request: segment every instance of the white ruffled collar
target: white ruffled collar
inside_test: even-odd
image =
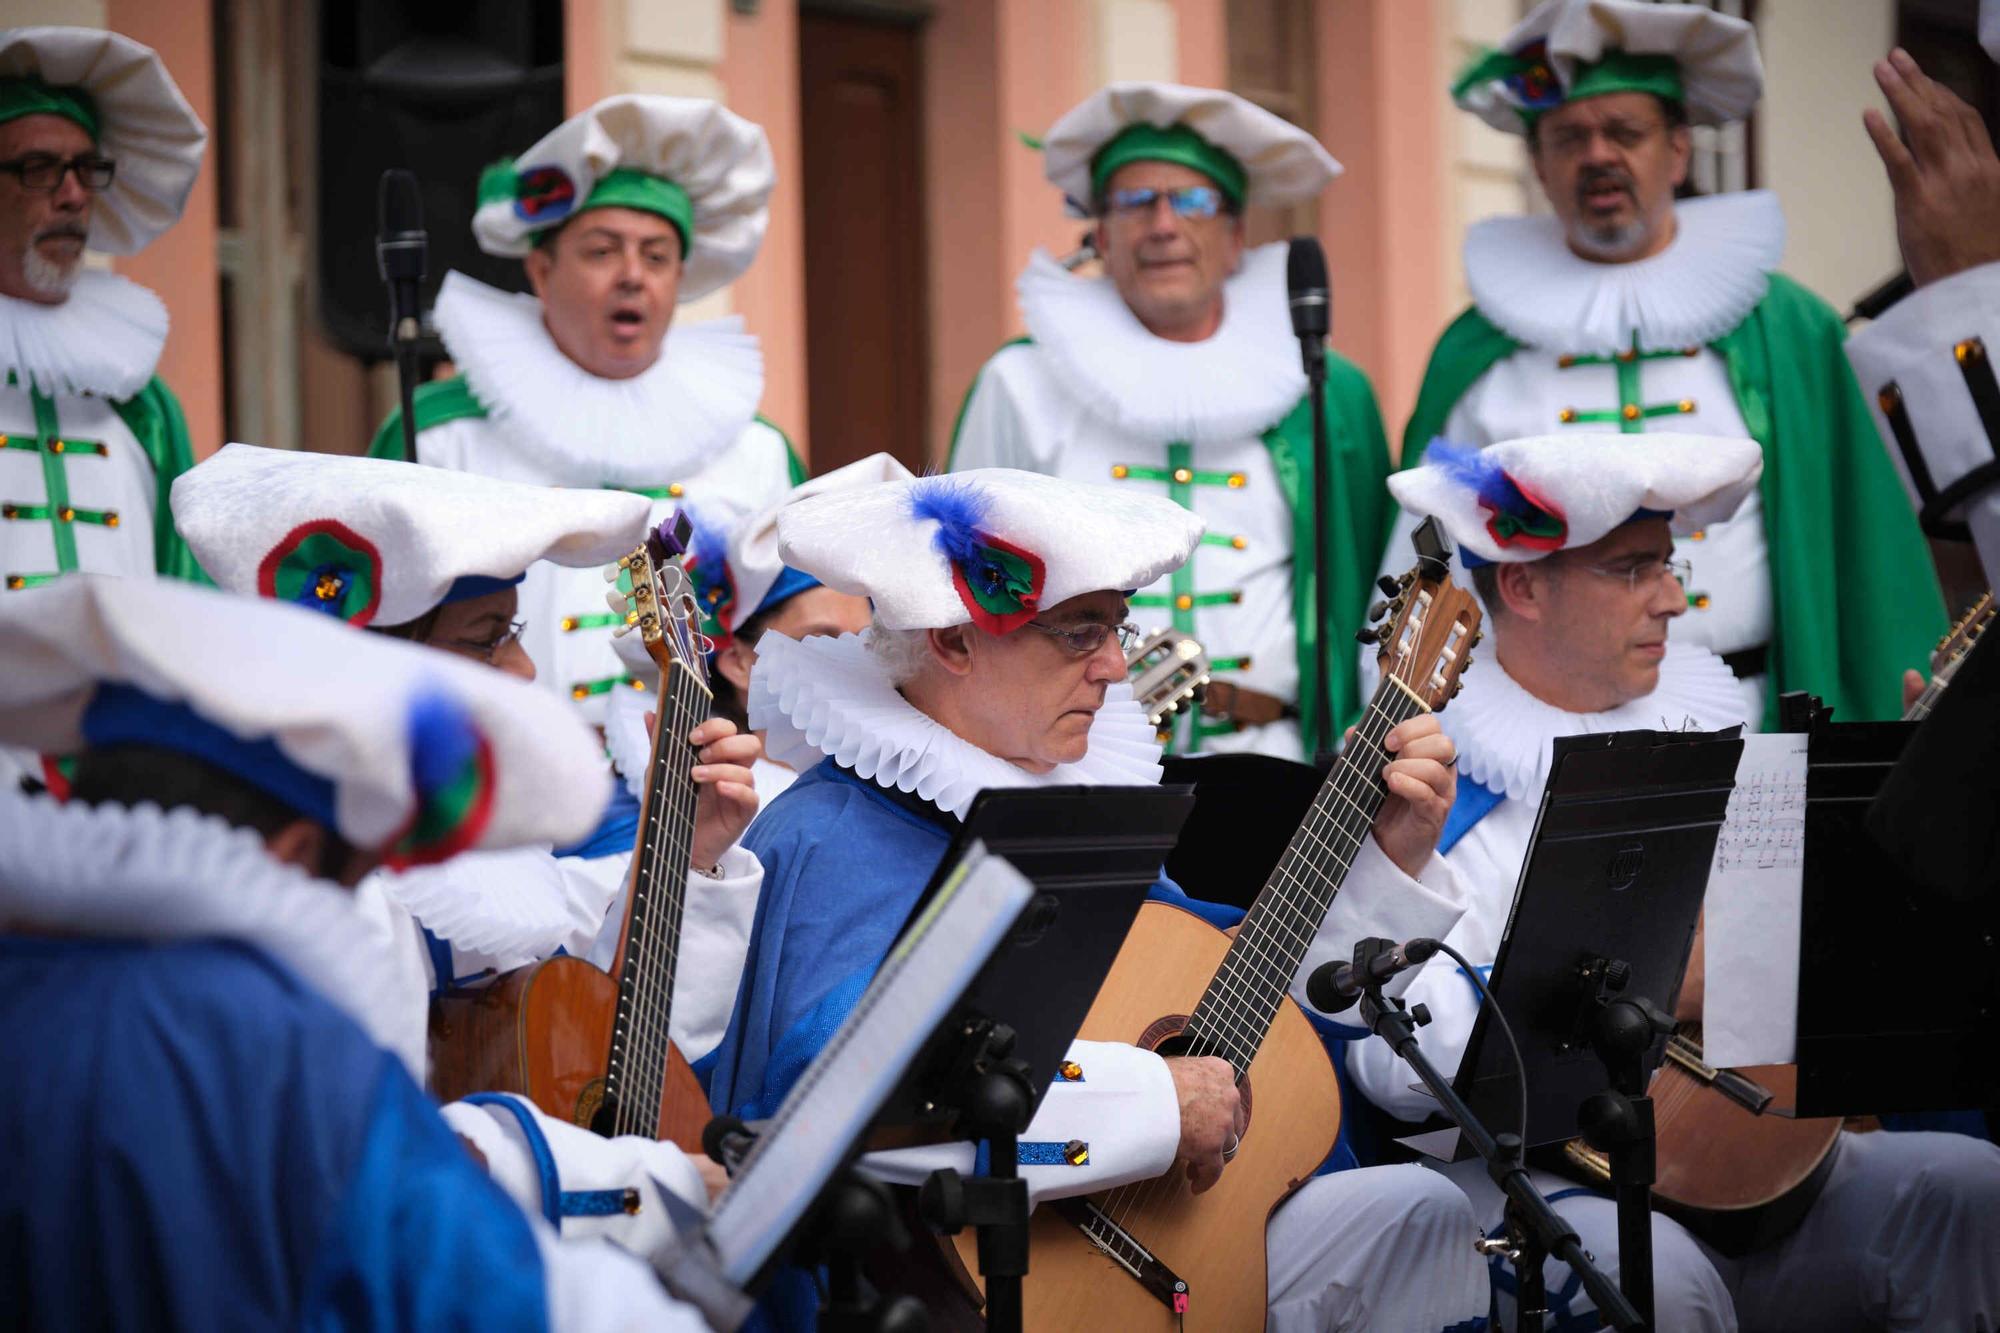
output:
[[[433,309],[435,324],[461,376],[490,417],[564,485],[660,485],[664,477],[692,472],[729,445],[753,419],[764,390],[761,346],[738,316],[671,328],[655,365],[628,380],[612,380],[593,375],[560,352],[544,325],[540,303],[533,295],[504,292],[454,271],[447,275]]]
[[[1440,719],[1459,749],[1460,771],[1472,780],[1513,800],[1537,800],[1545,785],[1555,737],[1633,730],[1716,730],[1744,723],[1741,685],[1720,658],[1702,647],[1669,642],[1654,692],[1602,713],[1571,713],[1544,702],[1517,683],[1494,657],[1465,677],[1462,690]]]
[[[765,747],[772,759],[803,773],[825,755],[884,787],[913,793],[960,819],[981,789],[1054,785],[1156,785],[1160,779],[1162,747],[1125,681],[1113,684],[1093,722],[1084,759],[1035,775],[962,739],[906,701],[865,646],[864,635],[812,636],[799,642],[772,631],[760,639],[747,703],[751,728],[765,731]]]
[[[0,380],[8,373],[45,394],[92,395],[119,402],[141,391],[153,376],[170,326],[167,308],[154,292],[118,275],[96,268],[81,271],[66,301],[54,306],[0,295]]]
[[[1043,250],[1037,248],[1017,281],[1018,300],[1028,330],[1052,375],[1068,394],[1124,434],[1161,442],[1222,443],[1259,435],[1287,416],[1308,390],[1297,343],[1290,327],[1285,283],[1286,245],[1275,243],[1246,251],[1238,272],[1226,281],[1223,321],[1215,335],[1199,343],[1182,343],[1156,337],[1137,320],[1108,278],[1082,278],[1066,272]]]
[[[279,961],[350,1017],[421,1080],[425,1057],[421,1036],[407,1021],[409,994],[397,981],[396,961],[349,891],[273,859],[255,834],[186,808],[165,812],[149,804],[135,807],[64,805],[47,798],[0,796],[0,921],[46,931],[159,942],[223,937],[252,944]]]
[[[1738,325],[1763,298],[1785,247],[1785,219],[1775,195],[1763,189],[1684,201],[1676,206],[1676,237],[1661,254],[1629,263],[1598,263],[1580,257],[1568,248],[1560,222],[1551,215],[1495,217],[1476,223],[1467,231],[1463,256],[1472,300],[1483,315],[1518,343],[1563,354],[1604,355],[1630,349],[1635,332],[1643,350],[1706,345]]]

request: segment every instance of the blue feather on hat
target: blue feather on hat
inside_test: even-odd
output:
[[[948,477],[926,477],[915,483],[910,491],[910,509],[914,519],[935,521],[940,526],[932,541],[947,560],[963,569],[975,569],[982,562],[983,528],[990,506],[989,498],[972,482]]]

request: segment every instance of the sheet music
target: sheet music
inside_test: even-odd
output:
[[[1031,884],[1008,864],[976,843],[916,922],[901,937],[849,1017],[793,1087],[717,1203],[706,1231],[731,1282],[746,1285],[774,1254],[861,1137],[922,1046],[1004,938],[1032,894]]]
[[[1721,1067],[1791,1063],[1795,1059],[1806,799],[1807,736],[1792,733],[1748,735],[1717,846],[1705,899],[1705,989],[1703,1007],[1703,1046],[1708,1063]]]

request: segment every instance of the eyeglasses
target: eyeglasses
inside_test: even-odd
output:
[[[495,636],[489,640],[456,639],[449,642],[450,650],[493,664],[509,646],[519,641],[525,629],[526,620],[516,619]]]
[[[1670,559],[1662,561],[1648,560],[1632,564],[1609,566],[1582,564],[1577,567],[1611,580],[1623,580],[1627,586],[1628,593],[1636,593],[1644,583],[1663,577],[1671,577],[1685,587],[1691,576],[1691,564],[1685,560]]]
[[[1107,638],[1115,633],[1121,652],[1128,652],[1138,640],[1141,633],[1140,627],[1129,622],[1114,626],[1101,622],[1088,622],[1066,627],[1054,626],[1030,619],[1024,624],[1058,641],[1073,655],[1083,657],[1096,653],[1102,648]]]
[[[1600,126],[1564,126],[1539,136],[1538,140],[1557,156],[1566,158],[1577,156],[1600,134],[1615,147],[1627,152],[1640,147],[1657,131],[1665,127],[1665,121],[1640,122],[1612,121]]]
[[[82,186],[93,193],[108,189],[114,179],[116,163],[112,160],[98,155],[81,155],[67,159],[48,153],[31,153],[21,157],[0,162],[0,170],[15,175],[26,190],[42,193],[52,193],[59,189],[65,176],[73,171]]]
[[[1222,194],[1217,188],[1206,186],[1192,186],[1169,190],[1149,188],[1113,190],[1107,197],[1109,212],[1120,217],[1150,216],[1160,198],[1165,198],[1175,215],[1184,219],[1211,219],[1221,210]]]

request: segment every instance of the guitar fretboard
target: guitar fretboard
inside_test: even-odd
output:
[[[1268,1034],[1305,953],[1315,937],[1386,795],[1379,774],[1391,757],[1382,744],[1392,727],[1429,709],[1422,700],[1393,676],[1382,681],[1301,825],[1245,919],[1220,968],[1188,1021],[1190,1053],[1225,1057],[1242,1074]]]
[[[662,673],[662,702],[658,712],[639,838],[635,851],[622,968],[604,1088],[613,1133],[657,1137],[670,1043],[669,1024],[693,833],[697,790],[690,771],[692,752],[686,737],[710,712],[711,694],[693,671],[676,661]]]

